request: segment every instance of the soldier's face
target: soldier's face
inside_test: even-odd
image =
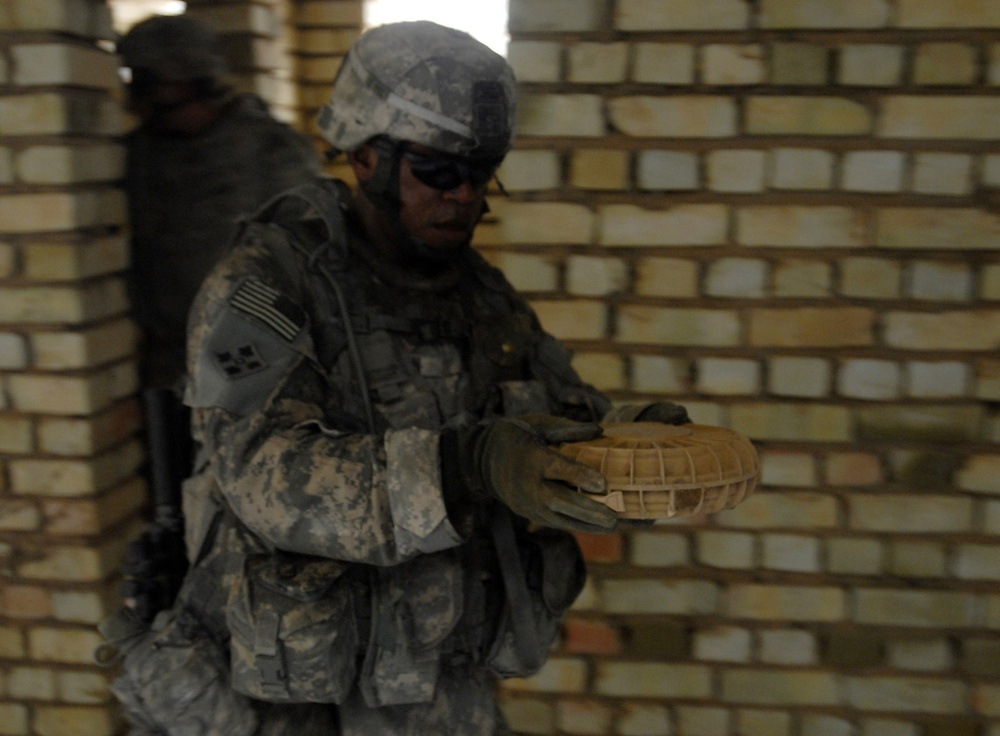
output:
[[[500,161],[481,161],[448,155],[417,144],[408,144],[401,156],[399,171],[400,221],[408,233],[429,248],[445,253],[459,250],[467,246],[483,213],[486,188]]]

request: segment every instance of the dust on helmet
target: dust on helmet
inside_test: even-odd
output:
[[[513,143],[516,102],[516,80],[506,60],[468,34],[427,21],[392,23],[375,28],[362,35],[348,53],[335,80],[331,101],[319,112],[318,125],[322,136],[338,151],[351,151],[373,138],[384,136],[400,141],[412,141],[449,154],[501,159]]]
[[[153,16],[142,21],[131,28],[119,42],[117,46],[123,65],[134,73],[140,70],[164,81],[187,81],[203,79],[218,80],[226,73],[226,64],[213,31],[203,23],[188,15]]]

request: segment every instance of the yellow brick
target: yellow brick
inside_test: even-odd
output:
[[[981,209],[959,208],[886,208],[877,213],[877,225],[876,244],[883,247],[902,248],[993,250],[1000,241],[1000,215]]]
[[[25,30],[66,31],[81,35],[98,35],[102,38],[111,38],[107,33],[111,27],[105,28],[110,19],[105,8],[105,14],[101,14],[99,6],[74,0],[13,0],[12,9],[14,23],[12,27]]]
[[[600,0],[544,0],[540,2],[515,2],[510,4],[508,25],[512,32],[590,31],[597,31],[606,28],[604,1]]]
[[[625,377],[625,362],[622,356],[616,354],[602,353],[589,353],[579,352],[574,355],[572,364],[584,381],[593,385],[604,391],[622,390],[628,386]]]
[[[14,407],[19,410],[58,415],[95,413],[110,405],[113,401],[129,394],[137,388],[135,365],[121,364],[87,376],[14,375],[8,379]]]
[[[588,244],[593,241],[594,215],[586,206],[568,203],[546,203],[498,202],[495,208],[500,224],[501,232],[505,241],[509,243],[527,243],[548,244],[555,243]]]
[[[100,556],[97,550],[83,547],[68,547],[50,546],[45,549],[29,556],[27,561],[16,566],[18,574],[30,580],[77,581],[98,581],[113,570],[102,566]],[[33,655],[37,655],[36,646],[32,645]]]
[[[964,490],[991,495],[1000,496],[1000,457],[993,455],[973,455],[967,459],[956,475],[956,483]]]
[[[618,0],[616,7],[615,24],[617,28],[628,31],[681,30],[736,30],[746,28],[749,21],[748,6],[739,0],[701,0],[695,3],[684,0]]]
[[[743,617],[759,620],[832,622],[843,620],[846,614],[846,593],[839,588],[749,584],[740,584],[730,587],[727,604],[727,612],[730,616]],[[802,676],[806,673],[790,673],[790,677]]]
[[[979,0],[951,0],[945,3],[934,0],[898,0],[897,25],[904,28],[927,28],[931,29],[954,28],[966,28],[979,29],[1000,27],[1000,7],[994,2]]]
[[[0,453],[13,454],[28,454],[34,449],[34,430],[32,421],[28,417],[0,414]]]
[[[30,736],[29,723],[29,708],[25,705],[14,703],[0,703],[0,723],[3,723],[7,733],[13,736]]]
[[[616,129],[629,136],[644,137],[724,138],[735,135],[737,120],[735,101],[731,98],[714,96],[675,96],[671,97],[637,96],[624,96],[611,99],[608,103],[610,121]],[[568,136],[573,133],[561,133]]]
[[[766,152],[753,150],[723,150],[711,152],[707,156],[707,186],[714,191],[744,193],[760,192],[764,189],[765,177]]]
[[[11,288],[0,287],[0,322],[61,323],[79,323],[104,318],[126,312],[128,305],[124,283],[117,279],[106,279],[73,287],[39,287]]]
[[[840,49],[838,73],[838,81],[842,84],[856,86],[878,86],[885,87],[899,84],[902,76],[905,48],[901,45],[879,44],[848,44]]]
[[[490,259],[493,264],[502,270],[515,289],[521,292],[554,291],[558,289],[559,272],[555,258],[541,254],[499,253]]]
[[[519,135],[544,137],[549,136],[600,137],[604,135],[603,99],[599,96],[590,94],[546,94],[528,93],[521,96],[518,105],[518,116],[517,127]]]
[[[10,464],[11,488],[17,494],[64,497],[89,495],[112,486],[134,472],[143,459],[144,452],[138,442],[133,441],[100,456],[83,459],[11,459]]]
[[[702,72],[702,82],[712,85],[747,85],[763,83],[766,75],[765,50],[760,44],[708,44],[701,48]]]
[[[776,309],[760,308],[751,311],[749,329],[749,343],[754,346],[787,347],[824,347],[874,345],[876,318],[874,310],[858,307],[823,308],[815,307]]]
[[[584,189],[607,190],[622,190],[628,188],[628,178],[629,158],[628,153],[624,151],[591,149],[578,151],[574,153],[571,159],[571,170],[570,181],[572,185]]]
[[[26,643],[22,629],[9,626],[0,626],[0,656],[9,659],[24,659],[27,654]]]
[[[7,148],[0,148],[0,184],[13,184],[15,179],[14,168],[14,160],[12,151]]]
[[[925,494],[878,494],[857,494],[848,499],[849,528],[857,531],[921,534],[961,533],[972,529],[974,508],[971,498],[955,498]]]
[[[779,42],[771,45],[771,83],[779,85],[802,86],[812,86],[828,84],[829,49],[818,45],[796,42]]]
[[[845,98],[813,96],[753,96],[748,99],[746,105],[746,131],[752,135],[852,136],[869,135],[873,129],[873,117],[871,111],[862,104]]]
[[[497,174],[508,191],[532,191],[558,188],[561,183],[561,165],[559,156],[555,151],[541,150],[517,150],[509,152]]]
[[[762,0],[760,21],[763,28],[834,28],[838,29],[851,28],[877,28],[886,26],[890,16],[890,8],[888,0]]]
[[[610,246],[650,246],[673,245],[685,246],[720,245],[726,242],[729,217],[728,206],[713,204],[680,204],[661,210],[651,210],[632,205],[604,205],[600,210],[600,225],[599,244]]]
[[[761,206],[743,207],[737,210],[736,233],[737,241],[743,245],[759,246],[824,248],[835,247],[858,247],[865,245],[866,215],[859,209],[836,206]]]
[[[846,407],[820,404],[760,403],[756,404],[740,404],[731,408],[731,427],[755,440],[820,441],[844,442],[853,440],[853,425],[850,412]]]
[[[47,242],[27,243],[24,247],[25,273],[29,278],[44,281],[73,281],[123,270],[127,267],[129,255],[127,239],[123,237],[109,237],[84,240],[77,242]]]
[[[624,305],[618,309],[615,342],[623,343],[699,346],[734,346],[740,344],[741,328],[738,312],[730,310],[667,308],[635,305]]]
[[[832,496],[818,494],[814,492],[776,492],[770,491],[766,493],[757,493],[734,508],[719,513],[715,518],[719,524],[728,527],[751,529],[793,529],[812,528],[835,529],[840,525],[838,500]]]
[[[124,173],[124,149],[120,146],[108,144],[84,147],[48,146],[36,146],[28,148],[19,154],[16,160],[16,172],[22,182],[32,184],[65,184],[111,181],[120,179]]]
[[[602,695],[635,698],[666,698],[670,700],[692,698],[708,698],[712,691],[712,672],[709,666],[671,663],[651,662],[601,661],[597,663],[593,688],[595,692]]]
[[[826,262],[794,259],[780,262],[774,266],[773,285],[773,292],[776,297],[825,297],[831,295],[832,267]]]
[[[0,503],[0,531],[7,532],[14,532],[37,531],[40,527],[41,517],[38,507],[34,502],[3,499]]]
[[[839,706],[840,690],[840,680],[835,673],[798,670],[794,672],[778,670],[766,671],[754,669],[741,669],[724,672],[722,678],[722,701],[729,703],[741,703],[758,705],[785,706],[797,705],[824,706]]]
[[[904,138],[994,140],[1000,137],[1000,97],[990,96],[952,96],[946,95],[924,96],[908,96],[890,96],[884,100],[878,135],[884,138]]]
[[[329,0],[308,0],[298,4],[296,10],[296,22],[305,25],[313,25],[336,26],[341,25],[354,27],[362,25],[363,20],[363,3],[354,1],[346,2],[329,2]]]
[[[52,701],[55,697],[55,671],[38,667],[22,667],[13,667],[9,674],[7,685],[8,694],[19,700],[29,699]]]
[[[34,719],[36,733],[40,736],[114,736],[119,730],[121,718],[118,709],[109,705],[104,707],[41,706],[37,708]]]
[[[557,82],[561,79],[562,69],[562,45],[556,42],[538,41],[515,41],[509,42],[507,58],[519,82]]]
[[[278,21],[272,9],[264,5],[238,2],[215,5],[206,5],[193,2],[186,12],[192,16],[208,25],[219,34],[242,33],[252,33],[256,35],[273,36],[279,33]],[[343,3],[328,3],[335,6]]]
[[[904,312],[890,312],[885,318],[885,341],[889,346],[906,349],[935,350],[964,350],[995,351],[1000,341],[1000,322],[995,311],[980,310],[976,311],[953,311],[940,313]]]
[[[931,590],[904,590],[860,589],[856,591],[856,620],[863,624],[898,626],[912,626],[932,628],[943,628],[976,626],[979,615],[978,596],[969,593]]]
[[[569,66],[568,81],[572,83],[593,84],[621,83],[625,80],[628,58],[628,45],[624,43],[592,43],[584,42],[572,45],[569,49],[567,58]]]
[[[68,85],[109,89],[117,85],[116,71],[118,63],[117,57],[96,47],[48,43],[15,45],[11,50],[14,62],[14,82],[20,86],[47,85]]]
[[[575,296],[605,296],[626,291],[628,282],[628,267],[624,260],[619,259],[580,255],[568,257],[566,267],[566,291]]]
[[[117,190],[93,190],[89,191],[10,195],[0,199],[0,230],[16,233],[68,230],[101,225],[118,225],[126,220],[124,194]]]
[[[360,30],[354,28],[344,29],[321,28],[300,30],[297,35],[298,51],[311,54],[332,54],[345,53],[353,44],[360,34]],[[329,89],[327,89],[327,97],[329,94]]]
[[[901,294],[902,268],[898,262],[878,258],[859,257],[843,259],[840,265],[842,283],[840,289],[844,295],[857,297],[887,299],[897,298]]]
[[[913,82],[918,85],[969,85],[975,82],[978,70],[977,50],[971,45],[951,42],[921,44],[917,49],[914,61]]]
[[[665,258],[653,257],[641,259],[636,268],[636,281],[634,289],[637,294],[647,296],[660,296],[678,298],[698,296],[699,268],[697,261],[675,258]]]
[[[85,417],[43,417],[38,420],[38,439],[40,447],[44,452],[60,455],[84,456],[96,454],[114,445],[119,444],[137,432],[141,425],[141,413],[138,402],[134,400],[117,402],[105,411],[95,416]]]
[[[588,300],[578,300],[574,301],[534,301],[532,304],[544,329],[561,339],[572,340],[595,340],[604,338],[606,334],[607,309],[602,302]]]
[[[648,393],[673,394],[686,392],[688,386],[689,367],[686,361],[651,355],[633,355],[632,360],[632,388],[636,391]]]
[[[146,504],[145,485],[140,479],[134,478],[124,484],[92,499],[78,500],[48,500],[42,502],[42,511],[46,518],[45,532],[50,535],[95,535],[103,533],[135,514]]]
[[[132,354],[136,347],[136,328],[130,320],[120,319],[79,332],[53,332],[37,333],[32,336],[32,343],[36,367],[55,370],[96,366],[117,360]]]
[[[60,671],[56,674],[57,690],[62,701],[73,704],[91,704],[96,705],[109,702],[112,697],[108,688],[113,677],[106,672]]]
[[[695,48],[692,44],[674,43],[635,43],[633,50],[634,58],[632,76],[633,81],[644,83],[677,84],[692,84],[695,76]]]
[[[536,674],[527,679],[513,680],[506,684],[507,690],[519,692],[581,693],[586,689],[588,669],[586,663],[580,659],[572,659],[561,657],[551,657]]]

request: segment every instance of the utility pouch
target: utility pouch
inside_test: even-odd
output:
[[[153,628],[140,636],[124,650],[122,673],[112,684],[111,690],[121,702],[128,717],[137,727],[168,736],[244,736],[255,732],[258,724],[254,709],[249,699],[233,691],[230,686],[225,655],[219,646],[192,616],[183,610],[160,613]]]
[[[504,678],[529,676],[540,669],[559,633],[563,614],[572,604],[583,588],[586,573],[584,560],[573,535],[552,529],[515,533],[508,513],[499,513],[494,517],[493,533],[501,568],[506,596],[495,637],[486,654],[485,665],[493,673]]]
[[[366,703],[371,708],[384,706],[428,702],[434,698],[446,639],[452,634],[463,612],[462,572],[451,550],[418,557],[401,567],[379,569],[374,591],[371,635],[359,684]]]
[[[273,553],[247,556],[233,584],[226,614],[231,636],[231,659],[233,688],[256,699],[274,702],[306,702],[341,703],[352,688],[356,676],[359,636],[354,604],[355,594],[346,571],[348,564],[334,560]]]

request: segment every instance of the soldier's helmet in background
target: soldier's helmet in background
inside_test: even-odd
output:
[[[392,23],[369,30],[352,46],[337,75],[330,102],[319,112],[318,125],[322,136],[338,151],[351,151],[378,135],[418,143],[447,153],[486,158],[502,158],[513,143],[516,108],[516,79],[505,59],[467,33],[426,21]]]
[[[134,76],[137,71],[153,75],[162,81],[220,80],[228,70],[215,33],[205,24],[188,15],[167,16],[153,16],[142,21],[131,28],[117,44],[123,67],[130,69]]]

